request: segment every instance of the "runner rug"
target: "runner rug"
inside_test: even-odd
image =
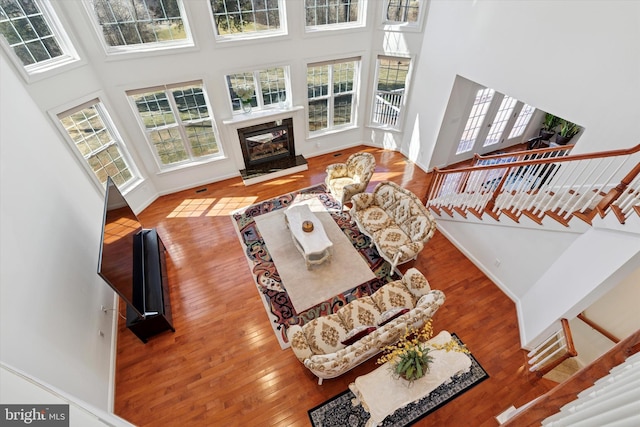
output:
[[[343,211],[339,203],[327,192],[324,184],[314,186],[279,196],[273,199],[249,206],[233,213],[231,218],[244,251],[257,288],[277,339],[283,349],[289,347],[286,331],[288,327],[295,324],[302,325],[320,316],[334,313],[353,299],[371,294],[388,282],[399,278],[390,268],[390,264],[380,257],[375,248],[370,246],[370,239],[361,233],[348,211]],[[355,250],[366,263],[373,274],[373,278],[329,297],[308,308],[297,311],[293,304],[262,235],[256,218],[285,208],[292,204],[301,202],[319,204],[327,211],[332,219],[348,239]],[[294,249],[293,255],[300,257],[302,270],[306,268],[298,251]]]
[[[471,367],[468,372],[454,376],[449,383],[442,384],[427,396],[402,408],[385,418],[380,427],[402,427],[411,425],[477,385],[489,377],[487,373],[472,355],[468,354],[472,362]],[[369,415],[361,405],[352,406],[352,400],[356,397],[348,388],[347,390],[312,409],[308,411],[312,426],[317,427],[337,427],[341,426],[358,427],[364,427],[369,419]],[[452,333],[452,337],[462,344],[460,339]]]

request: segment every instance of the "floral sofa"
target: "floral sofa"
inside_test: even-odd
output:
[[[392,268],[416,258],[426,243],[434,234],[436,227],[435,219],[415,194],[392,182],[384,181],[377,185],[372,193],[361,193],[353,196],[351,214],[361,231],[371,238],[381,256],[391,264]]]
[[[423,274],[414,268],[410,268],[401,279],[388,283],[379,289],[372,295],[353,300],[335,313],[315,319],[302,326],[292,325],[287,332],[291,348],[298,359],[312,372],[318,377],[320,385],[323,379],[334,378],[346,372],[380,352],[382,348],[396,342],[409,326],[420,327],[428,321],[445,301],[445,294],[439,290],[432,290]]]
[[[376,163],[375,158],[371,153],[365,152],[359,152],[350,155],[344,163],[337,163],[329,165],[326,169],[326,174],[325,183],[331,194],[343,205],[351,201],[352,195],[365,191],[374,172]]]

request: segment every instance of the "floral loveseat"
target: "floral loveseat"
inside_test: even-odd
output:
[[[337,377],[378,353],[384,347],[397,341],[409,326],[421,327],[428,321],[445,301],[445,294],[439,290],[432,290],[423,274],[414,268],[410,268],[401,279],[388,283],[376,291],[373,295],[360,298],[352,301],[333,314],[317,318],[302,326],[294,325],[287,330],[289,341],[296,357],[312,372],[319,378],[319,384],[325,379]]]
[[[351,214],[361,231],[371,238],[381,256],[391,264],[392,268],[416,258],[426,242],[433,236],[436,226],[434,218],[416,195],[392,182],[384,181],[378,184],[372,193],[361,193],[353,196]]]

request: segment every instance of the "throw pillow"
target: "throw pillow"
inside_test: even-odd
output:
[[[411,308],[415,307],[415,298],[411,292],[406,287],[401,280],[397,280],[397,281],[386,284],[375,292],[371,297],[381,312],[383,312],[395,308],[405,308],[409,307]]]
[[[347,336],[341,343],[347,346],[352,344],[356,342],[360,339],[369,334],[377,329],[375,326],[368,326],[364,325],[353,329],[347,335]]]
[[[344,327],[341,319],[336,313],[331,315],[319,317],[304,325],[303,329],[309,346],[314,354],[318,355],[334,353],[345,346],[340,342],[345,339],[348,332]]]
[[[428,281],[425,277],[420,271],[413,267],[412,267],[407,270],[402,279],[402,281],[405,285],[417,299],[428,293],[431,289]]]
[[[357,327],[362,326],[376,325],[378,323],[380,315],[380,311],[373,300],[369,296],[365,296],[352,301],[340,309],[337,313],[341,318],[347,330],[351,330]]]
[[[386,311],[381,315],[379,323],[378,321],[378,326],[383,326],[388,323],[402,315],[410,311],[410,309],[408,308],[395,308]]]

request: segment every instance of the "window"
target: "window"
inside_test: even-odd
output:
[[[494,95],[495,91],[493,89],[485,88],[477,90],[475,100],[465,126],[456,154],[467,152],[472,150],[475,142],[483,125],[485,117]]]
[[[222,153],[218,145],[213,121],[210,115],[206,96],[201,82],[192,82],[127,92],[137,111],[145,132],[147,139],[162,167],[195,161],[211,157],[221,157]]]
[[[182,12],[181,0],[90,0],[93,15],[99,26],[108,52],[149,50],[168,46],[172,47],[190,45],[191,41],[186,20]]]
[[[238,37],[268,35],[283,34],[284,30],[280,27],[284,21],[282,14],[281,0],[210,0],[210,4],[216,35],[221,38],[230,37],[236,38]]]
[[[411,27],[420,28],[425,14],[425,4],[427,0],[385,0],[383,12],[384,13],[383,22],[388,25]]]
[[[515,98],[509,96],[505,96],[502,101],[495,117],[492,122],[488,133],[483,145],[485,147],[496,144],[500,141],[506,126],[511,117],[512,113],[517,101]]]
[[[375,125],[389,127],[399,129],[401,115],[405,102],[405,94],[411,62],[410,58],[379,56],[377,60],[376,71],[376,88],[375,90],[372,114],[372,123]]]
[[[135,178],[136,174],[123,143],[120,138],[104,106],[98,99],[95,99],[58,115],[59,120],[69,137],[73,142],[78,154],[85,160],[87,165],[93,172],[101,184],[105,184],[109,175],[119,187],[124,186]]]
[[[305,0],[306,29],[325,29],[326,27],[347,26],[362,26],[362,21],[359,16],[364,16],[360,9],[361,9],[363,2],[356,0]]]
[[[74,61],[78,59],[77,55],[49,3],[41,0],[2,0],[0,4],[0,32],[6,40],[8,46],[18,59],[28,74],[42,71]]]
[[[535,108],[527,104],[525,104],[518,115],[511,131],[508,137],[510,139],[522,136],[530,121],[535,110]]]
[[[473,151],[482,154],[495,150],[497,145],[506,142],[513,143],[515,139],[523,135],[533,115],[534,108],[524,104],[513,97],[502,94],[492,89],[477,85],[474,101],[468,114],[466,123],[456,150],[456,155]]]
[[[251,72],[231,74],[226,76],[227,83],[229,90],[232,109],[235,112],[242,110],[241,102],[239,93],[245,92],[252,95],[250,100],[252,107],[262,109],[272,107],[282,107],[287,103],[288,70],[286,67],[276,67],[263,70],[258,70]]]
[[[359,71],[360,57],[329,62],[308,64],[307,71],[307,83],[309,110],[308,123],[310,132],[320,131],[353,124],[354,120],[355,92],[357,85],[357,79]]]

